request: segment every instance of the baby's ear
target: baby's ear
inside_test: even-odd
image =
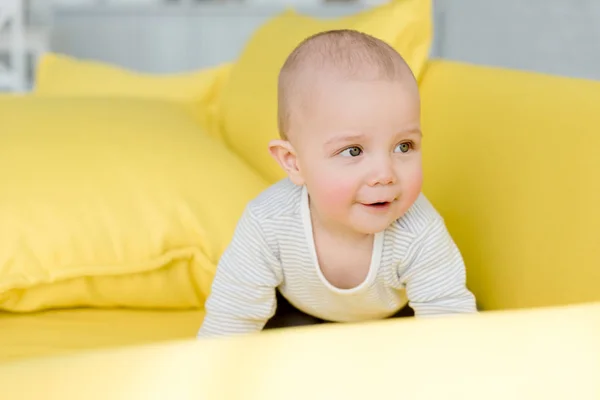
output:
[[[269,151],[272,156],[286,172],[293,183],[297,185],[303,185],[304,181],[299,170],[296,153],[293,147],[289,141],[280,139],[278,140],[274,140],[269,143]]]

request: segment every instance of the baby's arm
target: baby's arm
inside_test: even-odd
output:
[[[270,248],[259,224],[250,211],[246,210],[239,222],[231,242],[221,258],[212,285],[211,292],[205,305],[206,313],[203,323],[198,333],[197,337],[220,336],[250,333],[260,331],[274,313],[276,306],[275,290],[282,280],[278,261]]]
[[[405,270],[401,272],[401,280],[405,285],[410,306],[414,311],[416,316],[430,316],[434,315],[477,312],[475,297],[466,287],[466,273],[462,256],[446,228],[442,217],[437,217],[429,225],[426,230],[420,236],[409,253],[414,255]]]

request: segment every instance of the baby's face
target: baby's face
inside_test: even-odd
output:
[[[384,80],[343,80],[319,82],[317,90],[297,120],[299,125],[295,142],[299,169],[310,196],[311,210],[322,224],[333,228],[364,234],[371,234],[382,231],[407,211],[419,196],[422,185],[420,114],[420,101],[416,83],[407,80],[403,82]]]

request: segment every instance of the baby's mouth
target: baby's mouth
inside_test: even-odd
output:
[[[362,203],[363,205],[364,206],[370,209],[375,210],[383,210],[387,209],[391,205],[392,201],[379,201],[381,202],[366,203]]]
[[[374,202],[376,203],[367,204],[368,206],[375,207],[384,207],[390,204],[390,202]]]

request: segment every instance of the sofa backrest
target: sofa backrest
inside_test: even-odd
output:
[[[444,216],[467,264],[469,286],[477,295],[481,309],[500,309],[551,305],[600,300],[600,157],[598,151],[600,147],[600,82],[575,79],[434,60],[424,74],[422,85],[424,146],[425,193]]]

